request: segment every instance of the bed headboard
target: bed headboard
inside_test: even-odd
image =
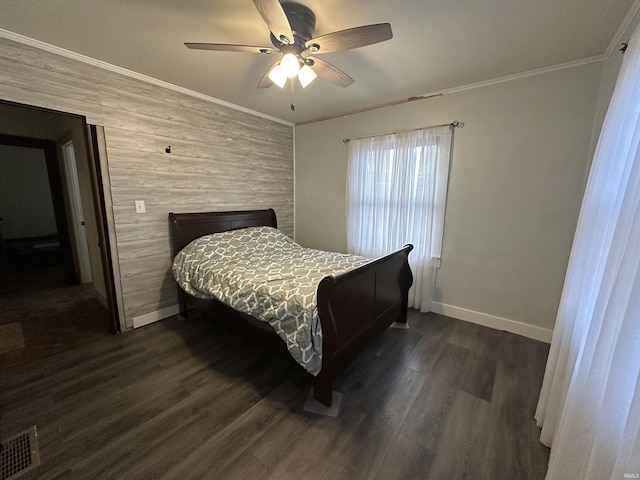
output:
[[[260,210],[232,211],[191,213],[169,213],[169,217],[172,241],[172,252],[174,256],[191,241],[204,235],[254,226],[270,226],[277,228],[276,212],[272,209]]]

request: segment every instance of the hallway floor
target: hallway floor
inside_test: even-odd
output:
[[[78,285],[69,285],[65,283],[63,270],[61,265],[32,268],[12,268],[5,266],[0,269],[0,373],[21,367],[89,342],[112,335],[109,314],[97,298],[92,284]]]

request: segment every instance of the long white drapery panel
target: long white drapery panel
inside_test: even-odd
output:
[[[433,293],[436,262],[440,258],[442,241],[450,156],[452,128],[447,126],[351,140],[350,144],[347,195],[347,239],[349,252],[373,258],[385,255],[410,243],[415,246],[409,257],[414,279],[414,283],[409,293],[409,306],[429,312]]]
[[[541,440],[552,448],[547,476],[548,480],[581,479],[591,480],[640,478],[640,131],[640,27],[630,40],[600,137],[584,198],[565,281],[536,417],[542,429]]]

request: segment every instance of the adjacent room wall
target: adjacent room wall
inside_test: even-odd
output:
[[[0,224],[3,239],[9,239],[35,237],[57,234],[57,228],[44,150],[34,148],[0,145],[0,216],[3,220]],[[29,191],[23,187],[28,181]]]
[[[338,251],[346,251],[346,226],[345,199],[348,146],[342,143],[342,138],[462,121],[466,126],[456,131],[444,236],[442,267],[438,273],[434,311],[546,340],[550,340],[581,201],[602,66],[600,62],[537,75],[327,121],[296,127],[296,239],[305,246]]]
[[[0,99],[83,115],[87,116],[87,122],[105,126],[107,158],[102,159],[110,181],[114,221],[121,278],[115,280],[122,288],[124,305],[125,327],[144,324],[177,312],[176,288],[169,271],[171,262],[168,212],[180,212],[274,207],[280,226],[290,236],[293,232],[293,132],[292,127],[154,85],[6,39],[0,39]],[[134,200],[145,200],[146,214],[135,214]],[[164,153],[169,145],[172,153]]]

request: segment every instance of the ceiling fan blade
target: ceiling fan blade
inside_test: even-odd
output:
[[[393,36],[390,23],[381,23],[352,28],[327,34],[308,40],[305,44],[306,48],[312,53],[328,53],[347,50],[361,47],[377,43],[391,39]]]
[[[336,85],[343,87],[347,87],[354,83],[353,79],[341,70],[329,63],[316,57],[307,57],[306,60],[311,60],[314,64],[308,63],[311,69],[320,77]]]
[[[279,1],[277,0],[253,0],[256,7],[272,34],[283,43],[291,44],[294,43],[294,38],[289,21]]]
[[[188,48],[192,49],[203,50],[224,51],[243,52],[254,53],[269,54],[274,53],[274,49],[270,47],[255,46],[247,45],[226,44],[208,43],[185,43],[184,45]]]
[[[267,88],[273,85],[272,81],[269,77],[269,75],[274,68],[281,62],[277,61],[268,69],[268,70],[264,75],[259,82],[257,87],[260,88]]]

